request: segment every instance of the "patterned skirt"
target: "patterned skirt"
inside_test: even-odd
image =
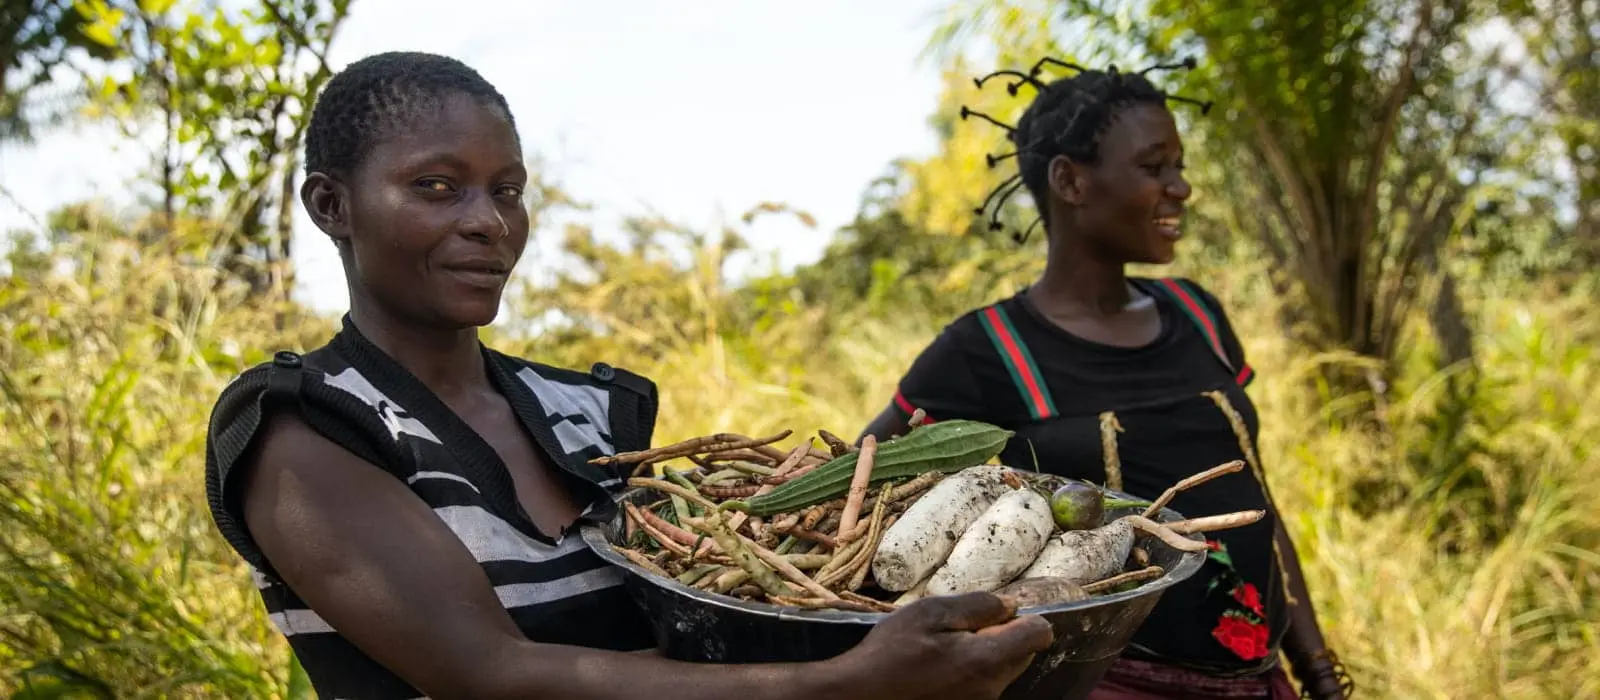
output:
[[[1176,698],[1187,698],[1197,700],[1230,700],[1248,698],[1272,700],[1297,700],[1299,696],[1282,667],[1276,667],[1262,674],[1233,678],[1221,678],[1173,666],[1121,657],[1108,671],[1089,696],[1089,700],[1164,700]]]

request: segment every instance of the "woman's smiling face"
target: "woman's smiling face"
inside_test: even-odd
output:
[[[391,315],[432,326],[455,329],[487,325],[497,316],[505,283],[525,248],[529,233],[528,213],[522,196],[528,175],[522,158],[520,142],[511,121],[498,105],[464,93],[447,93],[399,123],[385,125],[344,182],[329,182],[308,196],[308,206],[325,230],[343,246],[353,295],[361,294]]]
[[[1173,261],[1176,241],[1181,237],[1180,220],[1191,189],[1183,174],[1183,144],[1171,112],[1160,104],[1136,103],[1117,111],[1099,141],[1097,162],[1087,165],[1072,163],[1063,156],[1051,163],[1051,186],[1058,197],[1068,202],[1073,216],[1070,235],[1082,237],[1089,246],[1115,262],[1164,264]]]

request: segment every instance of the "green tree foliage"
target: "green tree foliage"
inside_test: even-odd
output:
[[[1024,68],[1043,53],[1014,52],[1016,46],[1062,54],[1060,46],[1074,46],[1078,53],[1133,70],[1160,59],[1195,55],[1203,68],[1174,78],[1176,91],[1217,102],[1209,117],[1190,120],[1192,162],[1207,162],[1195,176],[1205,198],[1219,200],[1208,211],[1211,225],[1252,236],[1272,262],[1273,284],[1286,300],[1287,326],[1313,349],[1347,351],[1382,361],[1393,360],[1412,307],[1431,298],[1436,329],[1452,361],[1471,357],[1470,338],[1440,255],[1467,228],[1491,179],[1506,173],[1529,134],[1527,118],[1493,99],[1511,78],[1498,52],[1482,41],[1491,4],[1466,0],[1420,0],[1400,2],[1211,2],[1076,0],[1065,7],[1026,0],[978,0],[953,3],[933,46],[943,55],[958,54],[980,39],[984,48],[1000,55],[997,67]]]
[[[1600,257],[1600,6],[1593,0],[1516,0],[1502,3],[1502,9],[1526,45],[1525,57],[1536,79],[1529,81],[1543,118],[1558,136],[1560,147],[1554,162],[1564,162],[1573,172],[1568,194],[1577,207],[1571,235],[1591,261]]]
[[[294,184],[312,100],[332,72],[326,54],[349,10],[349,0],[256,0],[237,9],[208,8],[175,0],[142,0],[136,3],[93,2],[90,18],[109,35],[124,60],[87,67],[83,73],[94,88],[94,115],[112,120],[131,138],[147,140],[152,132],[160,138],[154,149],[152,197],[168,222],[187,216],[229,222],[213,252],[232,275],[249,281],[254,290],[287,298],[293,285],[291,265],[293,211],[299,203]]]
[[[115,56],[115,45],[108,26],[103,22],[92,19],[84,4],[68,0],[9,0],[0,4],[0,143],[32,141],[36,122],[52,122],[63,118],[77,91],[47,89],[56,68],[64,66],[76,50],[94,59],[107,60]]]

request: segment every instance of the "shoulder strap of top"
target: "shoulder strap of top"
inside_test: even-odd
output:
[[[1038,420],[1052,417],[1058,414],[1056,405],[1041,372],[1026,344],[1017,331],[1009,316],[1001,304],[995,304],[979,310],[977,317],[1006,367],[1021,398],[1033,419]]]
[[[977,317],[1012,379],[1014,387],[1035,421],[1050,418],[1059,413],[1048,386],[1026,343],[1022,338],[1004,307],[998,303],[978,310]],[[1216,357],[1234,376],[1234,380],[1240,387],[1247,386],[1254,378],[1254,369],[1242,358],[1235,359],[1230,357],[1223,342],[1217,312],[1203,301],[1204,297],[1187,281],[1175,278],[1160,278],[1140,287],[1162,294],[1172,300],[1201,332]]]
[[[326,391],[307,379],[302,356],[288,351],[277,353],[272,362],[247,370],[226,388],[211,416],[210,431],[212,449],[208,457],[215,458],[225,469],[234,466],[251,444],[270,408],[290,408],[301,414],[304,420],[330,439],[365,459],[379,465],[389,462],[372,441],[362,438],[362,431],[354,424],[372,411],[365,406],[345,405],[335,393]]]
[[[1242,358],[1236,363],[1228,354],[1222,341],[1220,328],[1215,311],[1205,304],[1201,295],[1185,280],[1174,278],[1154,279],[1151,287],[1171,299],[1199,329],[1218,360],[1235,375],[1235,383],[1242,387],[1248,385],[1254,377],[1253,369]]]
[[[236,497],[236,484],[227,477],[256,442],[266,417],[276,408],[296,411],[306,423],[331,440],[378,466],[398,464],[404,457],[392,443],[386,451],[382,443],[368,438],[374,431],[387,435],[387,430],[373,412],[355,397],[327,389],[306,370],[302,355],[287,351],[277,353],[272,361],[246,370],[224,389],[210,417],[205,459],[208,506],[222,534],[253,567],[266,574],[272,570],[251,542],[243,523],[235,522],[228,502]],[[363,425],[362,420],[377,421],[372,425]]]
[[[207,502],[222,534],[257,570],[271,575],[271,568],[252,543],[243,524],[233,520],[236,484],[227,477],[254,445],[266,419],[275,409],[296,411],[307,424],[342,447],[403,479],[409,476],[416,456],[406,443],[388,438],[398,432],[415,431],[430,442],[439,442],[426,427],[388,405],[372,406],[347,389],[331,387],[317,368],[305,366],[308,359],[291,352],[278,352],[272,361],[247,370],[226,387],[213,410],[209,424],[206,457]],[[657,418],[658,400],[656,384],[637,374],[597,362],[587,375],[573,373],[573,379],[603,388],[608,397],[607,430],[616,451],[648,450]]]
[[[603,486],[630,476],[607,467],[595,466],[590,460],[608,454],[649,449],[655,428],[659,401],[656,385],[646,377],[602,362],[595,362],[587,373],[543,364],[491,350],[488,355],[503,377],[532,392],[513,390],[507,395],[521,415],[525,412],[536,437],[544,435],[547,449],[552,451],[559,446],[564,453],[551,456],[568,461],[567,467],[580,473],[598,470],[593,474],[583,474]],[[524,404],[530,400],[543,409],[538,411]],[[548,427],[534,415],[549,418]]]
[[[610,396],[611,408],[609,414],[611,436],[616,453],[649,449],[656,421],[659,401],[658,390],[654,382],[638,374],[597,361],[592,367],[590,373],[592,377],[607,387]]]
[[[632,452],[650,449],[657,417],[658,403],[657,387],[652,381],[640,375],[602,363],[596,363],[591,369],[591,375],[609,386],[611,406],[609,414],[611,435],[615,452]],[[616,477],[624,483],[633,475],[629,465],[617,465]]]

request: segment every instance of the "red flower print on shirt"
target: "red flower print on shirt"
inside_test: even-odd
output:
[[[1231,593],[1236,601],[1259,617],[1264,617],[1264,611],[1262,606],[1258,589],[1252,583],[1244,582],[1234,588]]]
[[[1254,584],[1244,581],[1235,569],[1227,545],[1215,540],[1207,540],[1208,558],[1223,568],[1208,585],[1208,592],[1220,589],[1228,591],[1232,608],[1223,613],[1212,633],[1213,638],[1243,660],[1256,660],[1268,655],[1269,630],[1264,621],[1265,614],[1259,590]]]
[[[1212,634],[1217,641],[1241,658],[1247,660],[1255,660],[1267,656],[1267,627],[1250,619],[1243,614],[1231,611],[1220,618],[1217,626],[1213,629]]]

